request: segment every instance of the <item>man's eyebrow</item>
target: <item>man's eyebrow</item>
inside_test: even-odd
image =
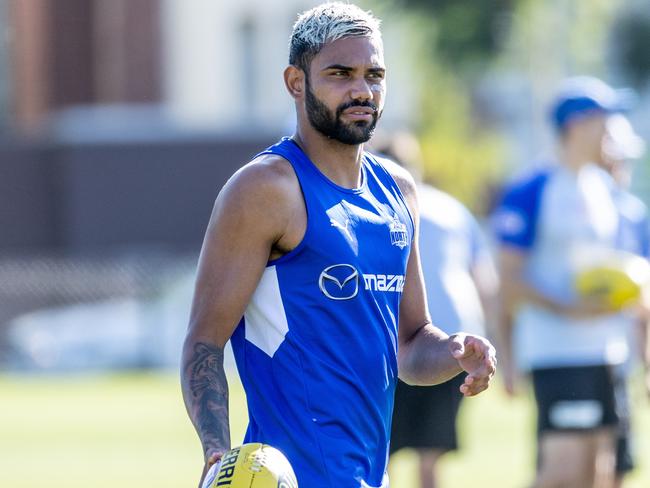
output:
[[[330,70],[336,70],[351,71],[354,69],[353,68],[348,66],[337,64],[333,64],[323,68],[323,71]]]
[[[323,71],[332,70],[350,71],[354,71],[353,67],[337,64],[333,64],[323,68]],[[378,72],[383,73],[387,70],[381,66],[374,66],[367,69],[367,71],[372,72]]]

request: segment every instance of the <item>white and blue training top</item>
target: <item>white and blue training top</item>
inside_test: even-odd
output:
[[[286,138],[260,154],[277,154],[290,162],[300,183],[307,213],[305,237],[295,249],[268,264],[241,321],[231,339],[240,376],[247,395],[250,422],[244,441],[268,443],[284,452],[293,466],[300,486],[311,488],[351,488],[387,486],[386,472],[394,391],[397,375],[397,326],[400,302],[414,229],[412,220],[401,192],[390,174],[372,155],[365,152],[361,168],[363,181],[359,188],[349,189],[338,186],[321,173],[293,140]]]
[[[570,304],[578,298],[574,284],[579,265],[588,256],[596,256],[609,250],[624,250],[648,256],[648,233],[645,206],[637,199],[617,188],[610,175],[595,165],[589,163],[576,172],[562,166],[553,167],[537,172],[516,182],[506,190],[493,219],[495,233],[502,245],[514,247],[526,253],[525,279],[541,293],[561,303]],[[514,345],[517,362],[526,369],[613,364],[620,364],[628,360],[629,350],[627,338],[633,318],[622,313],[607,315],[586,319],[578,319],[556,314],[545,308],[530,303],[521,305],[515,316]]]

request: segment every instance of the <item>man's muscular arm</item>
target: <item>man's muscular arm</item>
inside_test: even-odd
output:
[[[217,198],[205,236],[197,270],[197,277],[189,324],[182,355],[181,384],[186,408],[201,441],[206,461],[202,479],[210,466],[230,448],[228,404],[228,388],[223,366],[223,351],[226,344],[240,320],[259,282],[269,259],[283,249],[290,249],[294,242],[286,237],[293,228],[288,224],[296,221],[296,203],[303,205],[297,180],[288,162],[275,156],[266,156],[246,165],[227,182]]]

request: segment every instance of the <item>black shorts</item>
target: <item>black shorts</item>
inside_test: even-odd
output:
[[[623,373],[614,367],[602,366],[549,368],[532,370],[532,378],[538,413],[538,435],[544,432],[562,431],[575,432],[594,430],[603,427],[613,427],[616,431],[616,472],[624,473],[633,469],[634,465],[631,446],[630,420],[629,403],[625,377]]]
[[[604,427],[618,428],[623,420],[623,414],[618,404],[625,387],[625,380],[609,366],[586,366],[584,367],[571,367],[536,369],[531,372],[538,413],[538,433],[550,431],[589,431]]]
[[[444,383],[430,387],[411,386],[399,381],[397,386],[395,398],[395,407],[393,415],[390,450],[391,454],[403,448],[413,448],[438,449],[444,451],[457,450],[457,442],[456,419],[463,396],[459,389],[465,378],[465,374],[461,374]]]

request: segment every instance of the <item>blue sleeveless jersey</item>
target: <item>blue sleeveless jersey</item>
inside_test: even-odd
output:
[[[324,176],[292,140],[285,138],[261,154],[278,154],[291,162],[300,184],[307,212],[307,228],[302,242],[289,253],[268,263],[260,282],[231,340],[240,376],[247,395],[250,422],[244,442],[263,442],[276,447],[286,454],[295,470],[300,488],[350,488],[387,486],[386,468],[395,382],[397,378],[397,326],[400,302],[413,232],[411,217],[398,186],[383,166],[368,153],[363,154],[362,187],[355,189],[342,188]]]

